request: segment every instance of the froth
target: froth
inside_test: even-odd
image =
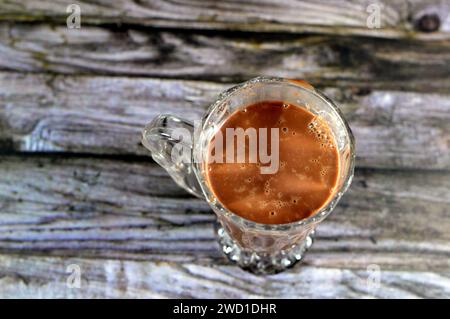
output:
[[[259,223],[276,224],[290,223],[313,215],[330,199],[336,184],[338,172],[338,156],[334,142],[334,137],[326,123],[319,117],[304,108],[283,102],[273,101],[250,105],[234,113],[224,124],[221,130],[231,127],[280,128],[280,158],[279,167],[276,173],[262,176],[258,167],[263,166],[259,162],[254,164],[210,163],[207,171],[208,182],[216,197],[226,208],[240,216]]]
[[[320,147],[325,148],[333,148],[334,146],[332,136],[327,125],[321,120],[316,117],[315,117],[313,121],[311,121],[308,125],[308,129],[309,133],[313,135],[319,142],[320,140]]]

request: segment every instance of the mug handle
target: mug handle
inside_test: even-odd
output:
[[[192,159],[194,126],[191,122],[171,115],[160,115],[147,124],[142,133],[142,143],[151,153],[153,159],[166,170],[175,182],[190,193],[200,198],[204,198],[200,185],[194,173]]]

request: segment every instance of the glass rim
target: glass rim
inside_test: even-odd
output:
[[[334,102],[312,86],[307,83],[301,84],[297,80],[278,77],[259,76],[234,86],[226,90],[219,95],[215,102],[213,102],[207,110],[201,126],[201,131],[195,132],[194,137],[193,156],[200,155],[196,153],[201,151],[201,143],[205,129],[209,124],[209,120],[212,115],[215,108],[222,104],[235,93],[249,86],[259,83],[276,83],[294,85],[300,89],[314,95],[319,98],[336,112],[344,127],[349,140],[350,161],[345,180],[326,205],[313,215],[307,218],[288,223],[280,224],[269,224],[259,223],[242,217],[231,211],[222,205],[208,185],[202,171],[201,162],[194,161],[194,172],[204,193],[205,193],[207,202],[218,209],[220,213],[225,215],[238,224],[243,224],[250,227],[267,231],[281,231],[296,227],[306,226],[322,220],[330,214],[350,185],[354,175],[355,161],[355,142],[353,134],[346,120],[338,106]]]

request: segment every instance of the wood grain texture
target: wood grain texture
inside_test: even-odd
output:
[[[16,297],[93,298],[118,297],[231,298],[265,297],[414,298],[450,298],[450,0],[380,0],[382,29],[367,29],[369,0],[274,1],[152,0],[81,0],[82,29],[66,29],[66,8],[70,0],[0,1],[0,197],[0,298]],[[141,127],[159,113],[172,113],[192,120],[199,118],[219,93],[234,83],[259,75],[306,78],[341,105],[357,139],[357,169],[353,184],[332,215],[318,229],[315,243],[299,267],[275,276],[257,277],[231,265],[221,254],[214,235],[215,216],[204,201],[194,198],[178,187],[163,170],[152,161],[139,142]],[[81,289],[67,288],[67,265],[78,264],[83,272]],[[367,284],[373,264],[381,268],[381,285],[377,289]]]
[[[174,1],[152,0],[137,1],[133,0],[105,1],[91,1],[85,0],[76,2],[81,6],[82,23],[97,24],[111,23],[144,25],[158,27],[267,32],[297,32],[364,35],[378,37],[432,39],[448,39],[450,27],[449,0],[381,0],[376,2],[381,8],[380,14],[381,29],[369,29],[366,24],[371,11],[367,7],[375,2],[371,0],[342,1],[330,0],[311,1],[273,0],[237,2],[230,0],[223,1],[205,0]],[[64,24],[67,17],[66,7],[74,2],[70,0],[18,0],[18,1],[0,1],[0,20],[31,21],[53,20]],[[428,23],[420,23],[426,14],[437,16],[438,28],[430,28]],[[418,30],[435,30],[433,33],[414,32]]]
[[[305,298],[448,298],[450,294],[450,272],[441,273],[392,271],[381,269],[380,286],[376,287],[367,283],[371,273],[366,270],[350,270],[305,266],[296,268],[288,272],[266,277],[260,277],[249,274],[236,267],[224,265],[209,266],[184,263],[128,261],[46,257],[25,257],[0,255],[0,297],[7,298],[13,296],[21,298],[177,298]],[[69,265],[78,265],[81,269],[82,280],[80,288],[69,288],[66,284],[69,275],[66,271]]]
[[[140,145],[140,132],[144,125],[159,113],[170,113],[191,119],[199,119],[207,107],[219,93],[231,85],[211,82],[114,77],[34,75],[24,75],[13,73],[0,73],[0,148],[2,152],[57,152],[103,154],[124,154],[143,155],[149,153]],[[440,169],[450,169],[450,100],[448,94],[422,94],[409,92],[374,90],[368,91],[355,87],[339,88],[323,87],[324,92],[340,104],[349,121],[357,142],[357,162],[360,167]]]
[[[124,27],[120,28],[94,27],[88,26],[78,30],[70,30],[65,27],[46,24],[22,24],[0,23],[0,69],[25,72],[39,72],[73,74],[101,74],[163,77],[236,82],[260,75],[266,75],[308,79],[311,84],[340,86],[351,85],[382,89],[449,92],[450,82],[450,41],[441,41],[423,43],[413,40],[389,40],[364,38],[325,36],[261,35],[229,35],[193,33],[165,32]]]
[[[109,259],[194,263],[200,265],[227,264],[216,243],[213,228],[215,217],[205,201],[192,197],[178,187],[162,169],[154,163],[143,161],[136,162],[100,159],[32,156],[28,157],[5,156],[0,159],[0,253]],[[450,270],[450,174],[442,172],[418,172],[357,170],[353,184],[334,212],[318,229],[316,242],[304,261],[304,265],[340,269],[366,269],[369,264],[376,264],[385,270],[401,271],[444,272]]]

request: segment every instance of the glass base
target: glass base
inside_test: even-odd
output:
[[[228,259],[245,270],[257,274],[276,274],[294,266],[298,262],[302,259],[306,251],[312,246],[314,231],[309,234],[306,239],[287,250],[282,250],[274,254],[263,254],[255,252],[243,250],[239,246],[229,235],[220,224],[216,223],[216,232],[218,237],[218,241],[224,254],[228,257]]]

